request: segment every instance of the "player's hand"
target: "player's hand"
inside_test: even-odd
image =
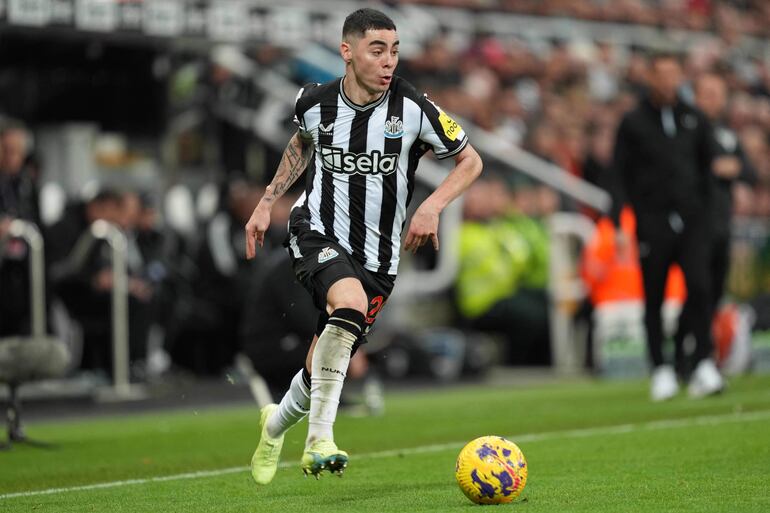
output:
[[[263,248],[264,239],[264,235],[270,224],[270,209],[260,202],[254,210],[250,218],[245,227],[246,245],[246,258],[251,259],[255,257],[256,253],[256,244]]]
[[[413,253],[430,239],[432,241],[434,249],[438,252],[439,246],[438,233],[439,215],[438,211],[423,203],[416,211],[411,220],[405,241],[404,249]]]

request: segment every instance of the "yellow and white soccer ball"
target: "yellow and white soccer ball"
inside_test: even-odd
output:
[[[496,436],[485,436],[476,439],[467,444],[461,451],[456,462],[456,480],[463,493],[472,501],[479,504],[497,504],[510,502],[520,495],[526,483],[528,470],[525,457],[517,445],[507,439]]]

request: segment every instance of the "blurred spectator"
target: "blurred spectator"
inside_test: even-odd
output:
[[[106,242],[97,239],[89,248],[85,243],[84,236],[89,233],[93,222],[100,220],[107,221],[122,230],[126,236],[127,244],[126,262],[128,275],[129,355],[131,361],[140,366],[146,356],[146,344],[154,289],[144,276],[144,263],[136,243],[135,235],[140,209],[139,194],[132,192],[120,193],[110,190],[102,190],[92,198],[83,202],[75,202],[67,207],[61,220],[48,229],[46,240],[48,258],[51,263],[51,271],[49,277],[54,294],[61,298],[71,315],[80,325],[83,331],[83,352],[81,368],[109,374],[112,370],[112,294],[113,286],[112,253]]]
[[[53,293],[62,299],[70,314],[80,325],[83,331],[83,349],[81,368],[85,369],[102,370],[106,375],[111,369],[111,299],[109,291],[112,285],[109,249],[105,243],[99,241],[88,251],[78,243],[94,221],[102,220],[116,224],[121,216],[121,196],[112,190],[104,190],[85,201],[72,203],[66,208],[62,219],[47,230],[46,248],[51,270],[49,277]]]
[[[36,169],[28,165],[30,135],[22,125],[12,124],[0,130],[0,237],[4,237],[12,220],[22,219],[39,225],[38,187]],[[30,294],[28,249],[24,240],[12,238],[6,241],[3,253],[0,257],[0,288],[3,292],[0,296],[0,336],[14,334],[28,333],[30,319],[29,304]]]
[[[713,134],[717,147],[717,154],[737,157],[739,165],[715,170],[710,176],[709,205],[711,240],[709,270],[711,277],[711,292],[710,319],[714,317],[718,305],[722,297],[729,267],[730,241],[730,230],[732,215],[732,185],[739,180],[750,185],[756,184],[756,173],[748,161],[739,142],[737,134],[723,124],[722,119],[727,101],[727,85],[719,75],[709,73],[699,76],[695,86],[695,96],[697,107],[701,109],[713,124]],[[689,375],[690,369],[684,351],[684,338],[692,329],[692,304],[687,300],[680,317],[679,328],[675,337],[676,356],[675,361],[680,375]]]
[[[595,125],[591,127],[588,135],[589,139],[589,147],[586,160],[583,166],[583,178],[589,182],[603,189],[611,194],[614,194],[613,187],[615,183],[612,176],[612,156],[614,137],[614,129],[608,126]]]
[[[189,303],[192,294],[190,277],[194,266],[185,246],[182,237],[170,228],[162,229],[159,217],[152,194],[140,194],[141,207],[136,228],[136,243],[144,263],[143,275],[154,291],[150,309],[149,329],[152,330],[148,336],[147,372],[149,377],[160,375],[169,369],[170,357],[168,353],[167,339],[175,337],[180,328],[175,323],[174,310],[181,304]]]
[[[249,142],[253,136],[248,122],[244,121],[243,109],[252,109],[257,105],[258,93],[251,80],[251,75],[254,71],[254,64],[235,46],[222,45],[214,48],[211,54],[209,74],[207,78],[207,106],[212,129],[219,142],[219,157],[223,170],[229,179],[242,178],[247,171],[247,151]]]
[[[277,388],[286,388],[298,367],[303,365],[310,344],[315,333],[318,313],[310,297],[296,279],[289,256],[284,247],[273,250],[264,260],[263,264],[252,274],[244,302],[241,329],[241,347],[252,362],[256,371]]]
[[[192,297],[189,302],[176,309],[174,323],[176,329],[168,341],[169,349],[174,362],[199,374],[217,375],[230,365],[239,347],[239,332],[242,314],[252,274],[261,262],[250,262],[245,259],[243,229],[251,214],[252,208],[261,195],[261,188],[243,181],[234,181],[228,187],[226,200],[222,210],[215,215],[204,228],[205,236],[194,258],[196,270],[192,278]],[[281,226],[280,220],[274,225]]]
[[[168,259],[169,253],[178,254],[179,250],[169,248],[182,243],[170,233],[165,234],[160,230],[157,210],[153,203],[153,198],[148,194],[139,195],[140,204],[135,229],[136,243],[142,258],[146,264],[148,279],[152,282],[162,282],[168,274]]]
[[[546,365],[550,363],[550,345],[546,286],[548,270],[548,241],[544,226],[531,218],[510,209],[514,201],[505,183],[498,179],[487,178],[478,181],[468,190],[465,202],[465,220],[459,234],[460,268],[456,285],[456,299],[459,312],[467,327],[476,330],[501,334],[507,341],[506,354],[508,363],[520,365]],[[529,199],[532,195],[525,193],[520,196]],[[537,203],[530,203],[534,209]]]
[[[143,376],[147,353],[147,342],[149,331],[154,315],[154,298],[157,290],[149,277],[147,263],[144,258],[139,241],[139,225],[144,211],[140,194],[134,191],[126,191],[121,195],[119,219],[117,223],[126,236],[127,248],[126,260],[128,275],[128,286],[130,298],[129,307],[129,357],[137,373],[137,377]]]
[[[598,44],[597,51],[597,57],[589,62],[588,79],[588,84],[591,98],[599,102],[604,102],[609,101],[615,98],[619,91],[619,86],[618,68],[616,64],[612,46],[607,43]]]
[[[39,224],[38,187],[38,169],[30,159],[29,148],[30,135],[22,125],[13,124],[0,130],[0,217],[24,219]]]

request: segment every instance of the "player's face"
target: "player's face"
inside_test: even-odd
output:
[[[362,38],[353,38],[349,41],[342,43],[341,52],[344,60],[350,65],[358,83],[370,93],[380,93],[388,89],[393,78],[393,73],[398,61],[399,40],[396,31],[392,30],[380,29],[382,30],[367,30]]]

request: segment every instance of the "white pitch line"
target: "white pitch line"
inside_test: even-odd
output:
[[[685,427],[766,420],[770,420],[770,410],[731,413],[725,414],[653,421],[637,424],[624,424],[609,426],[538,433],[521,434],[507,437],[517,443],[535,442],[558,439],[581,438],[603,435],[625,434],[634,432],[672,429]],[[146,478],[116,481],[69,487],[53,488],[33,491],[10,493],[0,495],[0,500],[25,497],[32,497],[63,493],[104,489],[171,481],[212,477],[249,471],[251,469],[246,466],[235,467]],[[402,449],[389,450],[355,455],[355,459],[367,459],[402,456],[439,452],[451,449],[458,449],[464,446],[466,442],[452,442],[454,443],[434,444]],[[297,462],[283,462],[279,466],[283,468],[294,466]]]

